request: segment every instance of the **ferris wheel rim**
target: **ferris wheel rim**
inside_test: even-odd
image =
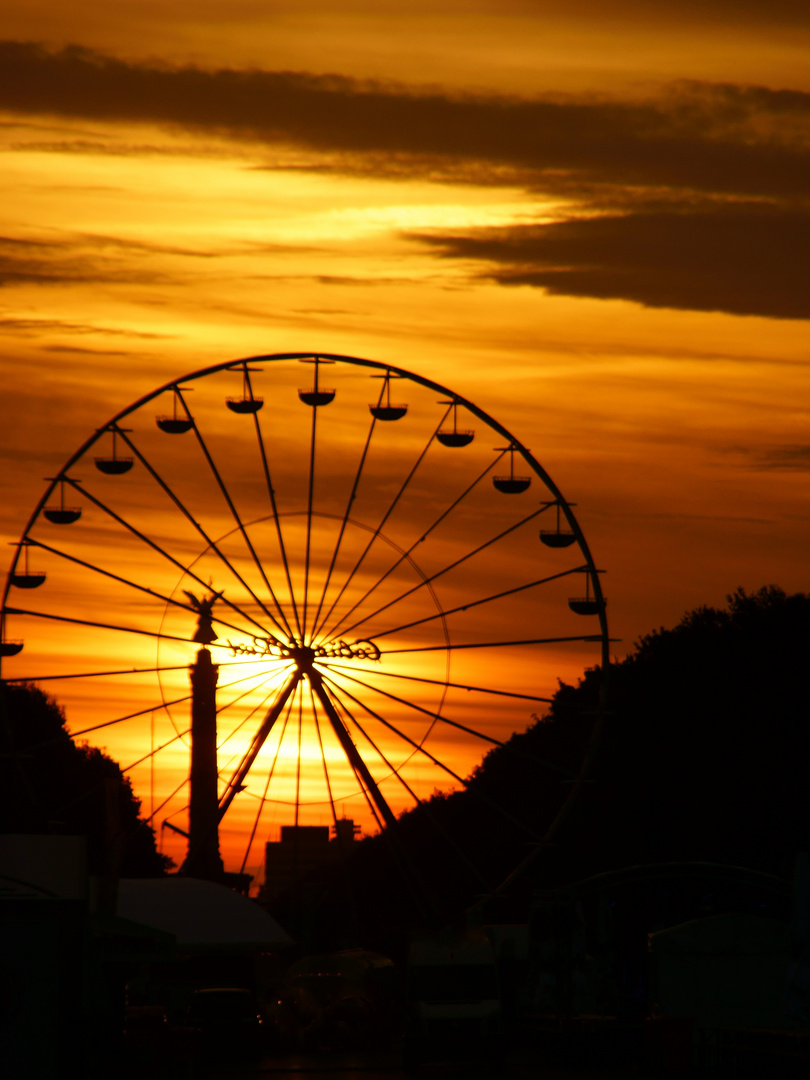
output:
[[[168,391],[173,390],[185,382],[191,382],[222,371],[243,369],[253,363],[276,363],[293,360],[303,361],[319,358],[328,361],[386,371],[443,395],[449,395],[460,405],[509,441],[554,496],[586,560],[589,578],[592,582],[603,643],[601,659],[603,669],[607,670],[610,661],[606,603],[601,587],[600,575],[584,534],[570,505],[554,481],[537,459],[505,426],[470,400],[436,381],[390,363],[350,355],[317,351],[303,352],[296,351],[253,355],[209,365],[168,381],[119,411],[104,425],[96,430],[68,459],[56,477],[52,479],[28,519],[8,572],[0,604],[0,636],[4,628],[8,594],[11,587],[11,577],[16,568],[24,541],[59,482],[96,442],[117,423]],[[0,676],[2,672],[2,657],[0,657]]]
[[[564,640],[600,640],[603,672],[609,668],[609,641],[604,597],[601,588],[600,577],[583,532],[571,507],[545,469],[527,447],[502,424],[487,412],[465,397],[434,380],[389,363],[341,354],[318,352],[259,354],[209,365],[168,381],[120,410],[105,424],[88,437],[53,477],[33,511],[21,535],[3,591],[2,608],[3,626],[7,611],[14,611],[8,607],[9,590],[25,544],[38,544],[30,535],[57,487],[70,483],[69,471],[108,433],[117,431],[124,420],[167,392],[177,393],[183,385],[226,371],[241,372],[251,364],[271,365],[290,361],[322,360],[385,373],[389,376],[405,379],[423,388],[452,399],[454,411],[459,405],[506,441],[514,472],[514,455],[518,454],[555,499],[546,505],[555,505],[564,517],[577,543],[586,565],[580,568],[586,574],[586,579],[593,587],[595,610],[588,613],[598,615],[600,634]],[[452,684],[446,679],[444,685],[444,695]],[[319,800],[319,806],[328,800]],[[267,799],[272,802],[285,800]]]

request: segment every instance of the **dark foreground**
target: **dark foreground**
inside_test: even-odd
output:
[[[602,1021],[598,1024],[566,1026],[562,1033],[539,1029],[512,1031],[495,1051],[476,1052],[461,1045],[454,1056],[424,1056],[408,1067],[398,1038],[387,1049],[371,1050],[325,1049],[296,1051],[256,1044],[251,1053],[233,1043],[169,1042],[161,1048],[130,1046],[115,1071],[116,1080],[256,1080],[266,1077],[312,1080],[403,1080],[415,1077],[425,1080],[610,1080],[784,1080],[810,1077],[810,1029],[776,1030],[748,1028],[714,1032],[694,1030],[692,1023],[651,1021],[621,1024]]]
[[[263,1076],[282,1080],[411,1080],[415,1077],[425,1080],[594,1080],[754,1080],[776,1080],[810,1075],[805,1054],[778,1054],[764,1058],[746,1055],[744,1061],[714,1059],[695,1046],[691,1055],[676,1057],[647,1052],[618,1053],[614,1055],[562,1055],[530,1047],[519,1047],[497,1060],[438,1060],[421,1062],[417,1069],[406,1069],[401,1053],[294,1053],[265,1057],[252,1062],[230,1060],[174,1062],[170,1074],[173,1080],[260,1080]],[[161,1075],[159,1068],[128,1074],[145,1080]]]
[[[271,1077],[281,1080],[326,1080],[331,1077],[340,1080],[410,1080],[415,1076],[430,1080],[486,1080],[502,1077],[506,1080],[654,1080],[675,1074],[639,1067],[620,1066],[600,1068],[563,1067],[547,1061],[515,1058],[496,1063],[454,1062],[436,1062],[423,1064],[416,1073],[406,1071],[399,1055],[377,1056],[356,1056],[342,1055],[313,1057],[292,1055],[281,1059],[267,1059],[257,1064],[223,1066],[207,1074],[213,1080],[248,1080]]]

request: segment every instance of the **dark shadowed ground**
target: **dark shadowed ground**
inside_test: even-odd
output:
[[[419,1077],[429,1080],[525,1080],[661,1080],[665,1077],[700,1076],[699,1072],[674,1073],[650,1066],[619,1064],[601,1069],[563,1068],[532,1054],[519,1054],[499,1064],[449,1063],[424,1064],[415,1074],[405,1070],[398,1056],[323,1056],[313,1057],[294,1055],[280,1059],[266,1059],[258,1065],[224,1068],[210,1075],[211,1080],[234,1078],[245,1080],[270,1076],[278,1080],[329,1080],[402,1080],[406,1078]]]

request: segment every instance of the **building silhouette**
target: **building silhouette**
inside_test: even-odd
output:
[[[297,889],[306,878],[319,869],[349,856],[361,829],[352,819],[344,817],[331,826],[294,825],[282,826],[280,839],[276,841],[267,841],[265,845],[265,868],[264,881],[259,898],[261,902],[271,903],[280,896]]]

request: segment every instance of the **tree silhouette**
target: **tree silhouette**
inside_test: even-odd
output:
[[[514,886],[525,898],[534,886],[556,886],[611,869],[650,862],[700,860],[740,865],[790,878],[795,854],[810,844],[810,716],[807,671],[810,654],[810,597],[769,586],[749,595],[741,588],[729,597],[727,609],[701,607],[685,615],[675,629],[660,629],[640,639],[630,657],[611,666],[608,710],[590,781],[550,847],[540,848]],[[542,837],[565,799],[588,746],[598,706],[601,672],[592,668],[576,687],[561,684],[545,717],[488,754],[462,792],[434,797],[401,817],[395,838],[380,836],[363,842],[353,859],[354,895],[372,937],[386,924],[409,924],[463,910],[504,879],[533,852],[531,836]],[[437,911],[424,917],[404,880],[424,881],[437,897]],[[334,910],[338,883],[323,882],[324,901]]]
[[[96,747],[75,744],[66,730],[64,713],[54,700],[36,686],[0,684],[0,831],[11,833],[62,833],[87,836],[90,873],[114,871],[123,876],[161,876],[171,862],[157,853],[153,829],[140,817],[140,804],[118,764]]]
[[[660,630],[642,638],[634,652],[611,673],[611,711],[592,786],[577,815],[578,836],[571,846],[583,851],[587,831],[594,849],[584,860],[596,870],[634,862],[687,858],[739,864],[789,877],[796,851],[807,847],[810,822],[810,787],[806,779],[810,750],[810,713],[806,673],[810,647],[810,597],[768,586],[751,595],[740,589],[730,596],[725,611],[705,606],[687,614],[674,630]],[[572,695],[576,699],[589,692],[586,684]]]

